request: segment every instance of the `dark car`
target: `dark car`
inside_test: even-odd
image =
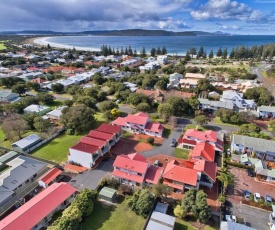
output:
[[[250,200],[251,194],[251,192],[247,190],[242,191],[244,192],[244,197],[246,200]]]
[[[170,142],[170,146],[175,147],[177,143],[176,139],[174,138],[173,137],[171,144]]]
[[[254,171],[251,169],[247,169],[248,176],[253,177],[254,177]]]

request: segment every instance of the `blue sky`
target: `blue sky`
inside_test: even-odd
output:
[[[43,0],[0,0],[0,7],[1,11],[0,18],[0,31],[21,30],[44,30],[67,31],[100,30],[123,29],[137,28],[144,29],[161,29],[175,31],[188,31],[197,30],[210,32],[219,31],[235,34],[275,34],[275,0],[167,0]]]

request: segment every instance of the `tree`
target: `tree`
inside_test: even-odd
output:
[[[36,97],[39,101],[39,102],[43,104],[48,105],[52,104],[54,101],[54,96],[48,93],[38,93]]]
[[[191,60],[191,57],[189,52],[187,52],[184,58],[184,61],[187,62]]]
[[[174,110],[172,105],[168,103],[164,103],[159,105],[158,106],[157,110],[159,114],[163,117],[164,120],[168,120],[168,118],[174,114]]]
[[[8,139],[11,141],[13,141],[18,138],[20,139],[22,138],[21,135],[27,131],[28,127],[28,123],[18,114],[12,114],[3,120],[2,127],[3,131],[5,134],[7,139]]]
[[[34,113],[26,113],[22,115],[22,118],[26,121],[28,125],[31,130],[35,129],[34,124],[34,120],[37,116],[38,118],[38,115]]]
[[[188,111],[189,106],[182,98],[175,96],[173,96],[169,98],[168,99],[166,102],[167,103],[171,105],[172,105],[173,110],[173,114],[174,116],[178,116],[180,117]]]
[[[181,205],[177,205],[174,209],[173,211],[175,216],[181,219],[185,217],[186,213],[184,210],[184,209]]]
[[[203,47],[200,47],[199,52],[198,50],[197,57],[195,58],[200,59],[203,55],[204,51]]]
[[[165,200],[169,194],[170,195],[172,192],[172,188],[162,183],[157,183],[159,184],[153,185],[152,190],[153,194],[157,197],[159,197],[163,200]]]
[[[213,50],[211,50],[209,54],[208,58],[211,59],[214,57]]]
[[[199,221],[199,222],[203,223],[207,223],[209,219],[211,216],[211,210],[208,204],[207,203],[207,196],[204,192],[203,190],[199,190],[196,195],[196,198],[195,205],[193,205],[192,210],[195,215]]]
[[[26,85],[21,83],[19,83],[13,86],[12,87],[11,89],[13,93],[16,93],[20,95],[25,94],[26,90]]]
[[[115,108],[118,108],[118,105],[115,103],[111,101],[104,101],[100,103],[99,102],[98,109],[102,112],[104,112],[109,111]]]
[[[27,84],[26,84],[28,88],[30,88],[36,91],[37,92],[38,92],[40,88],[40,84],[36,82],[27,82]]]
[[[147,56],[146,51],[144,45],[140,53],[140,56],[144,58],[145,57]]]
[[[139,103],[136,107],[137,110],[144,112],[149,112],[151,109],[151,107],[148,103],[142,102],[143,103]]]
[[[224,172],[220,172],[218,176],[217,175],[217,179],[223,183],[223,194],[226,194],[226,190],[228,186],[229,185],[233,185],[234,183],[234,179],[232,174]]]
[[[93,82],[98,85],[102,85],[105,81],[106,83],[106,79],[103,78],[100,73],[95,73],[92,77]]]
[[[273,133],[275,130],[275,120],[271,120],[268,122],[268,126],[270,130],[271,129]]]
[[[186,213],[187,213],[192,211],[192,208],[195,204],[196,196],[196,192],[195,188],[192,187],[189,191],[185,193],[185,196],[183,200],[182,201],[181,205]]]
[[[196,87],[194,91],[197,95],[201,93],[203,91],[216,91],[216,89],[211,83],[209,79],[200,79],[198,82]]]
[[[115,119],[121,115],[121,111],[117,108],[114,108],[110,111],[110,115],[111,114],[113,119]]]
[[[160,80],[156,82],[155,87],[156,88],[162,90],[166,90],[167,88],[167,84],[170,82],[168,82],[164,79],[160,79]]]
[[[65,86],[60,83],[59,83],[52,84],[52,88],[51,86],[52,91],[56,93],[60,93],[63,92],[64,88],[64,87]]]
[[[189,52],[192,56],[192,58],[194,54],[195,56],[197,53],[196,48],[192,47],[189,49]]]
[[[139,104],[144,102],[145,103],[149,103],[149,98],[143,94],[139,93],[133,93],[131,94],[130,94],[127,100],[128,103],[133,105],[136,106]]]
[[[242,135],[248,135],[252,133],[260,133],[261,131],[261,130],[256,124],[252,123],[248,124],[245,124],[241,125],[239,130],[238,133]]]
[[[221,46],[217,51],[216,55],[217,57],[221,57],[222,55],[222,51]]]
[[[228,51],[227,53],[227,48],[224,48],[224,49],[222,53],[222,57],[223,59],[227,59]]]
[[[41,117],[36,117],[35,116],[33,125],[37,131],[41,133],[42,132],[46,132],[52,127],[54,126],[52,125],[50,120],[48,119],[44,119]]]
[[[194,119],[197,124],[203,126],[201,125],[205,125],[210,121],[208,117],[204,115],[199,115],[194,118]]]
[[[161,54],[163,55],[167,54],[167,50],[165,46],[163,46],[162,49]]]
[[[96,108],[96,100],[93,98],[89,96],[80,96],[82,97],[78,97],[76,101],[77,104],[83,104],[88,107],[91,108]]]
[[[72,107],[68,107],[62,110],[61,122],[67,129],[71,129],[77,134],[91,129],[94,123],[94,110],[82,104]]]
[[[73,105],[73,101],[71,100],[65,100],[64,102],[63,100],[63,105],[66,106],[71,107]]]
[[[255,87],[250,89],[247,89],[243,96],[248,99],[254,99],[258,106],[265,105],[270,105],[272,101],[272,97],[268,90],[266,88],[262,87]]]
[[[156,54],[156,49],[154,48],[152,48],[150,52],[150,54],[153,58]]]

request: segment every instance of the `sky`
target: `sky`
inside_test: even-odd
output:
[[[275,35],[275,0],[0,0],[0,31],[37,30],[48,30],[68,32],[95,30],[136,29],[160,29],[172,31],[202,31],[211,32],[220,31],[233,34],[260,34]]]

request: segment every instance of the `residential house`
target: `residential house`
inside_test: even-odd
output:
[[[137,186],[141,186],[141,187],[146,184],[148,185],[153,184],[158,184],[159,181],[161,177],[162,172],[162,168],[152,165],[141,155],[137,153],[134,153],[126,155],[122,154],[117,156],[113,164],[114,168],[114,171],[112,172],[112,176],[120,181],[120,183],[131,185],[134,189]]]
[[[243,224],[238,223],[231,221],[222,221],[220,225],[220,228],[218,229],[223,230],[257,230],[254,228],[250,227]]]
[[[102,124],[95,130],[98,131],[105,133],[112,134],[114,135],[114,138],[111,140],[114,140],[114,143],[118,142],[120,139],[122,132],[122,131],[121,127],[108,124],[102,123],[104,124]],[[110,145],[111,147],[113,144],[113,142],[109,143]]]
[[[164,213],[159,212],[154,210],[152,213],[148,223],[146,227],[146,230],[173,230],[175,225],[176,219],[176,217],[168,215]]]
[[[164,99],[164,95],[162,91],[157,89],[158,90],[148,90],[138,89],[137,88],[136,93],[140,93],[145,95],[151,99],[151,100],[161,103],[163,103],[165,98]],[[165,91],[164,92],[165,94]]]
[[[106,142],[108,142],[109,147],[110,146],[112,146],[116,143],[117,139],[117,135],[116,135],[112,133],[104,132],[97,130],[91,130],[88,134],[87,136],[91,138],[102,140]]]
[[[223,93],[220,99],[220,101],[228,102],[232,102],[234,104],[234,108],[236,111],[250,109],[248,110],[254,109],[256,108],[256,104],[254,100],[251,100],[243,99],[243,93],[239,93],[234,90],[226,90],[228,91],[223,91]]]
[[[58,176],[63,172],[59,169],[54,167],[55,168],[53,168],[47,172],[39,179],[38,183],[41,187],[46,188],[48,187],[55,182],[57,182],[57,180]]]
[[[4,230],[19,229],[28,229],[37,230],[42,228],[46,228],[48,224],[51,220],[54,214],[58,211],[65,209],[72,201],[76,194],[77,190],[68,183],[63,182],[61,183],[55,183],[50,186],[35,196],[30,200],[0,221],[0,229]]]
[[[185,78],[199,79],[203,79],[206,78],[206,75],[204,75],[200,73],[186,73],[185,76]]]
[[[231,145],[231,152],[246,153],[250,154],[255,151],[257,157],[268,161],[272,161],[275,162],[275,141],[252,137],[234,134],[233,135]]]
[[[207,142],[201,142],[197,143],[191,151],[190,150],[189,157],[190,159],[201,160],[209,161],[210,162],[214,162],[215,158],[215,146],[210,144]]]
[[[199,80],[200,79],[186,78],[182,78],[184,79],[180,79],[179,84],[181,87],[182,88],[194,88],[196,87]]]
[[[9,208],[24,196],[30,192],[34,187],[30,185],[37,183],[36,179],[42,175],[47,171],[47,164],[41,161],[24,156],[20,155],[15,158],[10,158],[10,160],[6,162],[1,164],[0,185],[0,206],[4,208],[0,210],[0,214],[1,213]]]
[[[41,116],[44,115],[50,111],[51,111],[51,108],[47,106],[38,105],[34,104],[31,105],[27,107],[23,110],[25,114],[26,113],[34,113]]]
[[[163,132],[164,128],[160,123],[154,122],[150,122],[150,119],[148,114],[141,112],[133,115],[129,113],[127,117],[119,117],[111,123],[114,125],[117,125],[122,127],[122,129],[131,132],[139,134],[146,134],[150,136],[153,136],[162,137]]]
[[[67,106],[62,106],[60,107],[59,107],[56,109],[47,113],[46,115],[51,119],[55,120],[59,120],[61,118],[62,112],[66,107],[67,109]]]
[[[174,74],[170,74],[169,77],[169,84],[171,84],[173,86],[177,87],[179,83],[180,79],[184,78],[183,77],[183,75],[178,73],[172,73]]]
[[[197,144],[198,143],[205,142],[213,146],[214,146],[216,152],[221,153],[223,152],[224,148],[224,144],[222,138],[222,136],[218,133],[214,131],[210,130],[204,131],[200,131],[193,129],[187,129],[183,137],[178,140],[179,145],[178,146],[185,149],[194,149],[194,148]]]
[[[150,62],[146,64],[143,66],[139,66],[140,71],[150,70],[157,69],[158,69],[160,65],[158,61],[152,61],[154,62]]]
[[[20,100],[21,98],[17,93],[13,93],[0,90],[0,102],[5,102],[12,103]]]
[[[259,112],[259,117],[262,118],[266,118],[271,119],[275,118],[275,106],[262,106],[264,105],[260,106],[257,109],[258,114]]]
[[[198,109],[205,111],[207,111],[211,113],[213,113],[217,110],[221,108],[232,110],[234,109],[234,103],[230,102],[220,101],[214,101],[207,99],[202,98],[198,98],[198,99],[200,103],[198,107]]]
[[[148,63],[156,61],[155,60],[155,58],[151,56],[147,58],[146,61]]]
[[[41,137],[35,134],[32,134],[18,141],[11,144],[11,145],[14,151],[24,152],[28,153],[31,149],[33,147],[39,143],[41,142]]]
[[[168,63],[168,59],[167,55],[158,55],[157,58],[157,60],[160,65],[164,65]]]

